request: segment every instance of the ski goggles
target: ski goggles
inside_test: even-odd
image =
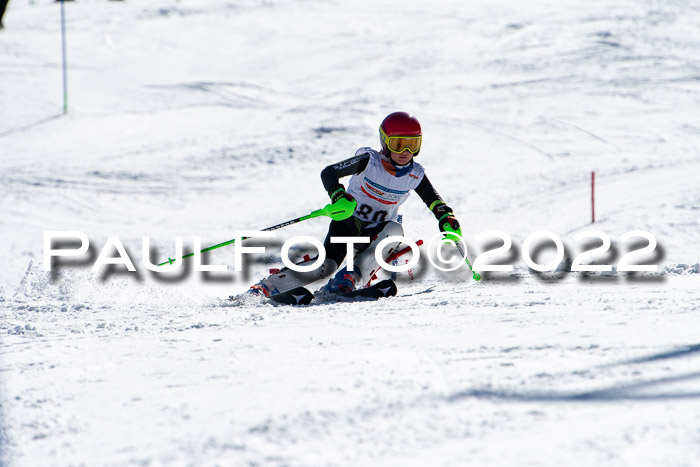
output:
[[[385,144],[393,152],[400,153],[407,150],[412,154],[418,153],[420,149],[422,140],[422,136],[392,136],[390,137],[385,134],[382,128],[380,128],[380,133]]]

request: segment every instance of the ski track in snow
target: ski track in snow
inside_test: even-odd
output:
[[[513,1],[406,3],[392,21],[411,29],[386,28],[384,12],[396,10],[389,2],[174,1],[68,3],[70,114],[62,117],[58,7],[53,1],[10,2],[0,34],[0,182],[0,465],[695,465],[700,463],[700,343],[696,332],[700,306],[699,126],[695,123],[700,95],[698,65],[700,10],[691,2],[531,2],[526,9]],[[141,237],[150,236],[159,258],[169,255],[175,235],[212,244],[232,238],[234,230],[260,228],[302,215],[327,201],[317,174],[325,165],[351,156],[358,146],[377,145],[376,126],[385,114],[399,108],[417,113],[426,134],[419,160],[464,226],[472,258],[488,246],[475,243],[475,234],[496,228],[513,236],[513,273],[486,274],[477,284],[466,270],[440,274],[421,261],[414,281],[399,277],[399,296],[374,302],[325,303],[302,307],[276,306],[256,297],[237,307],[224,297],[241,292],[278,263],[281,241],[296,235],[325,236],[326,222],[314,220],[286,228],[243,272],[223,278],[155,277],[140,266]],[[528,234],[545,228],[563,237],[569,257],[579,250],[572,236],[591,227],[609,234],[617,252],[597,260],[614,262],[630,247],[617,241],[626,231],[652,231],[658,241],[658,274],[533,273],[520,260],[520,247]],[[90,236],[92,262],[110,235],[120,237],[140,273],[90,273],[91,261],[69,263],[53,276],[43,270],[43,230],[82,230]],[[428,240],[436,233],[435,221],[415,196],[403,208],[405,230],[412,238]],[[590,225],[590,172],[596,170],[597,224]],[[208,257],[214,264],[233,264],[233,251],[221,248]]]

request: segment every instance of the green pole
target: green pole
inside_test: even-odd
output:
[[[458,241],[456,244],[458,250],[460,254],[465,260],[465,261],[473,275],[473,279],[478,282],[481,278],[480,274],[474,271],[473,272],[472,266],[467,256],[462,248],[460,243]]]
[[[61,23],[62,45],[62,61],[63,83],[63,113],[66,114],[68,110],[68,106],[67,75],[67,63],[66,40],[65,15],[64,0],[60,0],[61,12]]]
[[[352,216],[358,202],[341,199],[333,204],[329,204],[322,208],[312,212],[310,214],[293,219],[267,228],[261,229],[261,231],[270,231],[275,230],[301,222],[313,218],[323,216],[327,216],[334,220],[342,220]],[[203,249],[199,252],[202,253],[223,247],[234,243],[236,239],[232,239]],[[177,260],[169,257],[168,260],[157,265],[162,266],[166,264],[171,264]],[[182,256],[183,259],[193,256],[195,252]],[[252,237],[242,237],[241,240],[245,240]]]

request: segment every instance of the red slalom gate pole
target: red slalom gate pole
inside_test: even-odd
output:
[[[591,171],[591,198],[592,218],[592,223],[595,223],[595,171]]]

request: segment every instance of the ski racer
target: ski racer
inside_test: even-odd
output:
[[[326,167],[321,173],[322,182],[333,203],[354,209],[352,216],[342,221],[331,220],[324,244],[326,258],[320,267],[308,272],[297,272],[286,268],[276,271],[250,288],[249,292],[269,296],[285,292],[329,276],[342,264],[348,248],[346,243],[334,243],[330,240],[335,237],[369,237],[370,243],[354,244],[360,250],[355,253],[353,271],[349,271],[346,266],[340,269],[324,288],[329,292],[343,293],[352,291],[361,284],[367,284],[379,268],[374,252],[378,243],[389,236],[403,236],[403,226],[396,221],[399,209],[413,190],[417,193],[438,220],[439,228],[447,238],[455,234],[461,237],[460,225],[449,206],[444,202],[433,187],[421,165],[414,161],[421,148],[422,136],[421,126],[414,116],[405,112],[393,112],[385,118],[379,127],[381,152],[366,146],[357,150],[354,157]],[[381,257],[387,259],[400,243],[396,242],[384,245]],[[311,258],[307,255],[299,265],[312,264],[317,258]],[[347,176],[351,176],[347,189],[339,180]]]

